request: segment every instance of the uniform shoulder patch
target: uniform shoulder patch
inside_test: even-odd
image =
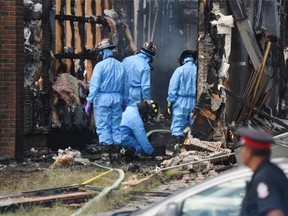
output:
[[[260,199],[264,199],[268,197],[269,193],[268,187],[267,184],[263,183],[265,182],[260,182],[257,187],[257,192],[259,200]]]

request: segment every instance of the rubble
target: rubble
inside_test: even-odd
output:
[[[71,149],[70,147],[69,147],[64,150],[60,149],[58,151],[58,156],[54,156],[53,159],[55,160],[52,165],[51,167],[54,168],[64,167],[68,167],[73,165],[75,161],[74,158],[77,157],[81,157],[81,153],[79,151]]]
[[[68,154],[63,154],[65,155],[60,155],[56,157],[54,162],[53,163],[52,168],[67,167],[72,166],[74,163],[74,158],[73,156]]]
[[[266,47],[267,31],[258,24],[255,32],[260,39],[254,38],[254,33],[245,17],[245,21],[237,19],[237,8],[232,8],[236,19],[233,21],[233,16],[225,13],[227,9],[225,4],[212,5],[206,1],[200,1],[200,12],[198,39],[199,50],[197,99],[198,103],[192,115],[195,119],[183,145],[184,150],[178,155],[167,160],[159,155],[157,160],[163,160],[160,169],[174,167],[181,171],[181,181],[187,184],[192,181],[198,182],[209,176],[217,175],[218,171],[228,166],[222,161],[229,161],[229,156],[234,150],[226,142],[236,143],[235,129],[244,125],[261,128],[270,133],[280,133],[287,129],[287,123],[275,117],[278,111],[285,119],[288,113],[281,113],[282,110],[287,108],[286,79],[288,53],[287,48],[287,37],[283,38],[281,43],[286,46],[283,50],[283,55],[284,66],[282,71],[283,79],[279,79],[278,68],[270,72],[271,62],[274,67],[283,63],[273,61],[276,53]],[[83,43],[87,38],[83,37],[85,22],[81,23],[77,26],[81,34],[82,44],[78,44],[77,49],[82,49],[80,54],[75,52],[75,47],[68,46],[63,44],[63,53],[56,53],[52,62],[47,56],[55,48],[51,48],[50,31],[46,31],[50,26],[47,17],[50,11],[44,9],[38,1],[24,0],[24,38],[25,64],[24,72],[25,76],[25,133],[48,133],[50,128],[69,130],[76,128],[80,131],[88,126],[88,121],[83,114],[83,106],[87,93],[87,84],[85,79],[88,68],[86,57],[93,59],[93,47],[87,47]],[[139,42],[147,32],[137,30],[142,28],[137,20],[131,25],[132,17],[127,16],[128,6],[123,4],[118,13],[113,9],[105,9],[103,19],[93,16],[84,18],[90,24],[94,19],[95,25],[90,31],[96,33],[96,22],[98,28],[100,24],[105,36],[110,35],[117,44],[125,44],[118,51],[122,56],[136,52]],[[72,166],[75,162],[75,157],[79,157],[82,153],[68,149],[59,149],[58,156],[54,158],[53,168]],[[158,5],[156,11],[148,7],[139,9],[141,16],[136,16],[139,21],[143,14],[147,22],[148,36],[153,40],[158,11]],[[249,56],[230,56],[231,46],[240,43],[240,41],[231,42],[231,35],[235,21],[246,49],[235,51],[248,52]],[[160,37],[162,41],[173,41],[169,36],[179,32],[182,36],[180,40],[183,45],[184,35],[188,35],[184,27],[172,31],[173,27],[168,20],[162,19],[164,36]],[[140,179],[136,176],[123,183],[124,187],[133,187],[149,184],[156,175],[152,174]],[[237,84],[233,83],[230,75],[237,76],[238,64],[250,73],[252,77],[247,77],[247,85],[245,85],[236,78]],[[237,104],[230,100],[230,95],[221,95],[217,89],[217,84],[221,84],[232,92],[240,93],[238,97],[244,99]],[[267,83],[267,74],[270,81],[281,81],[281,86],[272,85],[276,92],[280,87],[282,96],[279,101],[279,110],[275,110],[276,105],[268,99],[278,100],[278,93],[273,95],[270,87]],[[10,164],[14,168],[18,166],[17,171],[32,172],[41,169],[38,164],[25,162],[20,165]],[[37,149],[31,147],[31,154],[38,157],[38,161],[48,159],[47,154],[43,154]],[[226,108],[235,104],[238,105],[234,116],[226,119]],[[171,20],[175,19],[174,2],[170,1]],[[163,142],[154,148],[158,152],[163,153]],[[172,141],[162,135],[157,137],[153,134],[152,138],[160,140],[166,138],[166,142]],[[67,28],[69,21],[61,19],[60,15],[56,21],[64,23]],[[167,51],[163,55],[167,64],[173,61],[166,55]],[[8,166],[0,164],[0,173]],[[56,35],[63,40],[63,31]],[[114,5],[118,5],[126,1],[115,1]],[[149,14],[149,10],[155,18],[154,23]],[[41,18],[44,13],[46,18],[43,23]],[[249,71],[252,64],[256,71]],[[142,167],[136,166],[134,170],[138,171]],[[259,42],[261,50],[255,48]],[[230,0],[231,5],[238,1]],[[53,92],[54,102],[50,101]],[[52,121],[49,120],[52,108]],[[284,24],[283,32],[288,29]],[[66,3],[62,1],[62,10]],[[167,78],[169,74],[165,73],[163,77]],[[238,59],[249,59],[242,62]],[[240,89],[246,89],[243,94]],[[70,70],[68,62],[72,64]],[[96,43],[95,37],[92,45]],[[78,59],[73,59],[75,54]],[[272,104],[272,109],[267,105]],[[246,78],[242,75],[242,81]],[[268,24],[263,22],[264,27]],[[66,29],[62,26],[61,31]],[[46,5],[52,3],[47,1]],[[153,23],[152,33],[150,31]],[[187,44],[192,42],[186,40]],[[169,28],[169,32],[164,27]],[[160,35],[155,36],[155,40]],[[261,53],[266,49],[266,53]],[[163,83],[163,79],[158,79]],[[258,56],[254,56],[255,52]]]
[[[138,187],[142,186],[140,187],[146,186],[151,183],[152,180],[156,178],[156,175],[154,174],[152,174],[143,178],[139,178],[139,176],[135,175],[131,176],[127,179],[128,180],[121,183],[123,184],[121,184],[123,188],[127,190],[133,188]]]
[[[218,141],[219,142],[203,141],[196,138],[193,138],[191,134],[189,133],[188,132],[188,137],[184,142],[184,144],[185,148],[192,149],[200,149],[206,151],[210,151],[216,153],[225,153],[223,154],[231,153],[231,150],[226,148],[221,148],[222,145],[223,147],[223,143]]]

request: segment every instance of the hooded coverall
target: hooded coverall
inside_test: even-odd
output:
[[[192,57],[188,57],[183,60],[183,65],[178,67],[174,72],[170,80],[169,85],[167,101],[171,103],[172,107],[172,122],[171,126],[172,136],[184,136],[184,128],[186,123],[193,124],[192,119],[189,114],[193,110],[195,105],[196,83],[197,70],[196,66]]]
[[[127,106],[136,106],[136,104],[141,102],[144,99],[151,99],[151,87],[150,83],[151,69],[149,63],[151,61],[151,57],[143,53],[138,53],[138,54],[131,56],[127,57],[122,61],[122,65],[123,65],[126,72],[126,88],[128,88],[129,94]]]
[[[122,106],[123,100],[127,99],[127,96],[125,92],[124,83],[125,79],[124,74],[124,69],[121,63],[113,57],[113,51],[108,49],[104,49],[103,60],[96,64],[93,71],[89,86],[89,94],[87,98],[87,102],[93,103],[94,117],[96,125],[96,131],[99,137],[99,143],[102,145],[121,144],[121,135],[119,126],[120,126],[122,114]]]
[[[128,106],[122,115],[122,119],[120,127],[121,132],[122,136],[122,146],[125,148],[129,148],[134,147],[136,151],[135,151],[134,155],[136,155],[144,152],[149,155],[151,155],[154,151],[154,150],[149,141],[146,135],[146,130],[145,132],[144,124],[140,115],[137,107],[133,106]]]

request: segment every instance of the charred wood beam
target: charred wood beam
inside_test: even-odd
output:
[[[242,98],[238,95],[234,93],[227,89],[224,89],[227,94],[231,96],[232,96],[232,98],[236,99],[241,102],[243,103],[243,105],[252,110],[258,114],[262,115],[263,116],[268,119],[269,119],[278,124],[286,129],[288,129],[288,125],[286,124],[282,121],[275,117],[271,116],[262,110],[258,108],[248,101]]]
[[[85,51],[86,49],[86,28],[85,23],[80,22],[78,23],[79,27],[81,40],[81,45],[82,51]],[[85,12],[86,5],[86,1],[83,1],[82,4],[82,15],[83,19],[87,18],[85,17],[86,11]]]
[[[93,54],[92,54],[89,52],[85,53],[83,53],[77,54],[70,53],[54,54],[54,56],[56,59],[60,59],[64,58],[69,59],[82,59],[80,60],[88,59],[97,60],[97,56]]]
[[[59,22],[59,23],[61,30],[61,37],[60,35],[62,47],[61,46],[62,53],[64,49],[63,42],[64,40],[65,42],[65,36],[64,32],[65,32],[64,22]],[[65,4],[65,0],[61,0],[60,13],[60,15],[64,15],[63,10],[64,12]]]
[[[240,35],[244,43],[246,49],[254,67],[256,71],[259,67],[263,58],[261,51],[256,39],[250,22],[245,11],[245,7],[242,0],[228,0],[230,7],[231,10],[237,26],[239,30]],[[265,73],[268,74],[267,69],[265,69]]]
[[[76,13],[75,12],[75,6],[76,6],[74,1],[71,1],[71,13],[74,18]],[[75,26],[74,25],[74,21],[70,20],[70,24],[72,29],[74,30]],[[72,44],[76,43],[75,42],[75,34],[72,34]]]
[[[261,33],[262,21],[262,12],[263,4],[263,0],[257,0],[256,2],[256,6],[254,10],[255,17],[253,27],[255,32],[257,33],[257,32]]]
[[[234,19],[236,21],[242,21],[248,18],[246,11],[245,5],[243,1],[244,0],[228,0],[230,7],[233,13]]]
[[[62,13],[59,15],[55,15],[55,20],[64,21],[72,21],[72,22],[76,21],[82,23],[100,24],[105,24],[106,22],[104,18],[100,16],[94,17],[95,16],[87,17],[76,16],[70,15],[66,15]]]
[[[93,42],[91,43],[96,44],[96,25],[92,25],[92,30],[91,30],[93,35],[95,35],[95,37],[93,37]],[[93,0],[91,4],[92,14],[96,14],[96,2],[94,1]],[[104,24],[104,20],[105,21],[101,16],[97,16],[97,17],[99,24]]]
[[[43,79],[43,90],[42,90],[40,99],[42,103],[41,117],[43,124],[42,126],[46,129],[50,129],[51,100],[52,90],[50,80],[50,73],[49,75],[50,70],[51,56],[50,52],[52,44],[52,30],[50,21],[49,16],[50,18],[50,12],[52,8],[51,1],[44,1],[42,5],[43,9],[42,20],[42,30],[43,34],[42,43],[42,68],[41,75]]]
[[[282,54],[281,53],[282,58],[281,58],[283,62],[281,63],[280,76],[281,77],[280,81],[280,85],[279,92],[280,90],[279,107],[279,114],[284,115],[285,118],[287,113],[288,96],[287,91],[288,91],[287,87],[288,79],[288,67],[287,62],[284,58],[283,50],[281,50]],[[288,10],[288,2],[286,1],[281,1],[280,8],[281,8],[280,12],[280,39],[279,44],[284,50],[288,45],[288,22],[287,18]],[[282,111],[286,111],[285,113]]]

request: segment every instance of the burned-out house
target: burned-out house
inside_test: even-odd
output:
[[[93,68],[97,62],[95,47],[102,38],[109,36],[117,46],[117,56],[119,60],[138,51],[143,42],[151,40],[158,46],[152,74],[152,96],[160,105],[163,115],[166,108],[166,99],[169,80],[178,63],[179,54],[186,49],[198,49],[197,107],[193,110],[194,123],[189,134],[204,141],[220,141],[225,145],[234,142],[234,129],[243,125],[258,127],[275,135],[288,130],[288,124],[284,120],[287,116],[287,67],[288,51],[287,24],[288,2],[279,0],[106,0],[53,0],[48,1],[34,0],[0,0],[1,23],[0,32],[1,41],[0,106],[0,157],[16,157],[21,158],[26,150],[32,147],[53,148],[72,146],[82,147],[96,136],[93,120],[85,115],[83,109]]]

